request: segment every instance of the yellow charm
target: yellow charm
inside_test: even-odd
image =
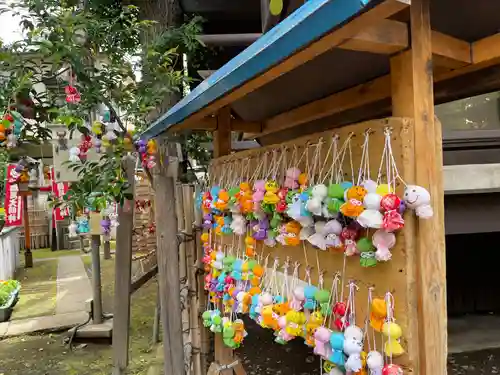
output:
[[[402,329],[397,323],[393,322],[385,322],[382,328],[383,335],[386,336],[386,342],[384,346],[384,352],[386,356],[391,357],[396,357],[401,355],[405,353],[405,351],[399,341],[399,340],[402,335]]]

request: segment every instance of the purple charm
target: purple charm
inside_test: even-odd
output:
[[[203,216],[203,224],[202,224],[204,229],[211,229],[212,227],[212,214],[208,213]]]
[[[399,205],[399,210],[398,210],[401,215],[405,212],[406,208],[406,204],[404,200],[401,200],[400,207]]]
[[[102,219],[100,223],[102,228],[102,231],[104,235],[109,235],[111,232],[111,220],[106,218],[104,219]]]
[[[264,240],[267,238],[267,234],[269,227],[269,222],[267,216],[264,216],[264,218],[260,220],[259,220],[257,224],[253,226],[254,231],[253,238],[256,240]]]

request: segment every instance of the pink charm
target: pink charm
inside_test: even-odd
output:
[[[386,231],[390,232],[402,229],[404,226],[404,220],[399,212],[395,210],[389,210],[391,211],[386,211],[383,218],[383,227]]]
[[[390,193],[382,197],[380,204],[381,209],[384,211],[395,210],[399,210],[399,208],[401,204],[401,200],[396,194]]]
[[[376,261],[389,261],[392,256],[390,249],[394,246],[396,242],[396,238],[394,234],[381,229],[376,231],[373,235],[372,240],[373,245],[377,248],[375,255]]]
[[[403,375],[403,370],[399,365],[393,364],[388,364],[384,366],[382,370],[382,375]]]
[[[289,168],[286,172],[285,182],[284,183],[284,187],[293,190],[298,189],[299,185],[298,182],[298,178],[301,172],[298,168]]]
[[[314,354],[318,355],[326,359],[328,358],[331,350],[329,347],[329,342],[331,334],[330,330],[322,326],[321,326],[316,329],[314,336],[315,343],[314,350]]]
[[[298,311],[302,310],[303,305],[305,298],[304,292],[304,288],[300,286],[298,286],[293,290],[292,294],[292,298],[290,302],[289,303],[289,307],[293,310]]]

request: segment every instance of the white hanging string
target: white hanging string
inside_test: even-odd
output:
[[[295,289],[298,285],[299,281],[299,272],[300,264],[299,262],[295,262],[294,264],[294,268],[293,272],[291,285],[290,288],[288,295],[291,295]]]
[[[347,256],[344,251],[343,264],[342,273],[341,288],[341,292],[340,301],[343,302],[344,300],[344,289],[346,273]]]
[[[394,314],[394,299],[391,293],[387,292],[385,296],[386,305],[387,309],[387,316],[386,321],[388,325],[388,329],[389,333],[390,333],[390,326],[394,321],[393,312]],[[391,347],[391,336],[390,334],[386,336],[388,341],[388,346]],[[392,352],[393,351],[390,351],[389,358],[389,363],[391,364],[393,363]],[[387,354],[386,356],[386,361],[387,359]]]
[[[286,261],[284,262],[283,269],[284,279],[282,283],[282,291],[281,295],[283,299],[283,302],[288,296],[288,270],[290,263],[290,257],[287,257]]]
[[[269,277],[269,274],[267,270],[269,262],[269,257],[270,255],[268,254],[265,259],[263,268],[264,270],[264,278],[263,276],[260,284],[259,287],[261,290],[265,289],[265,286],[268,281]]]
[[[333,178],[338,156],[338,146],[339,138],[338,134],[334,134],[332,137],[331,142],[331,149],[328,151],[332,151],[332,159],[331,163],[330,170],[326,172],[321,183],[324,183],[329,177],[329,183],[331,184],[333,180]],[[327,163],[326,161],[324,167]]]
[[[315,152],[313,156],[313,160],[311,173],[309,177],[310,185],[311,186],[315,185],[316,178],[316,174],[318,170],[319,166],[319,161],[321,157],[321,149],[323,142],[323,138],[320,138],[318,142],[315,147]]]
[[[344,176],[343,167],[345,158],[347,151],[351,149],[351,146],[350,146],[353,135],[353,133],[350,133],[347,138],[344,142],[337,155],[336,161],[335,161],[337,165],[337,169],[335,177],[335,183],[339,183],[344,180]],[[351,157],[351,166],[352,164],[352,155]]]
[[[373,346],[373,350],[376,351],[376,339],[375,332],[373,328],[371,328],[370,321],[371,313],[371,309],[373,301],[373,297],[372,293],[374,288],[370,286],[369,288],[368,286],[368,293],[367,310],[365,324],[365,330],[364,334],[368,345],[368,350],[372,352],[372,346],[370,342],[370,327],[372,331]]]
[[[322,165],[318,175],[318,179],[319,183],[323,184],[325,180],[325,175],[323,175],[324,172],[326,168],[325,168],[328,164],[328,160],[329,158],[335,143],[334,138],[333,136],[332,136],[327,152],[323,161],[323,165]]]
[[[280,150],[280,157],[276,160],[278,161],[274,161],[273,170],[272,174],[273,180],[277,181],[277,176],[279,171],[282,166],[282,162],[284,157],[285,154],[286,156],[286,152],[282,147]]]
[[[265,179],[268,180],[269,180],[273,172],[275,167],[276,161],[277,150],[275,148],[273,151],[272,149],[272,154],[271,161],[269,165],[267,165],[267,174],[265,175]]]
[[[248,180],[249,182],[253,182],[256,180],[260,173],[262,168],[263,168],[264,162],[264,158],[263,158],[261,159],[260,159],[259,163],[257,166],[257,167],[252,175]]]
[[[337,271],[332,281],[332,285],[331,287],[330,294],[328,302],[328,306],[331,306],[337,302],[338,296],[338,291],[339,275]],[[325,315],[325,317],[323,322],[323,326],[326,326],[327,320],[331,325],[331,320],[333,309],[329,309],[329,313]],[[331,302],[334,301],[333,303]]]
[[[362,147],[362,154],[359,168],[357,184],[359,186],[368,176],[369,178],[369,143],[370,129],[368,129],[364,134],[364,141]]]
[[[356,291],[360,289],[356,285],[353,280],[349,284],[349,293],[347,306],[346,311],[346,318],[348,314],[348,321],[350,325],[355,325],[356,323],[356,318],[355,320],[356,315],[355,298]]]

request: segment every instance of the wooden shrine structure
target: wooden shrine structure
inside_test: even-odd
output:
[[[241,155],[231,155],[231,131],[247,132],[247,138],[256,139],[262,146],[277,145],[243,152],[257,157],[267,150],[281,148],[285,141],[300,147],[334,131],[342,134],[361,133],[368,128],[376,132],[389,125],[395,133],[393,147],[403,179],[429,189],[435,214],[429,221],[408,217],[403,234],[398,235],[398,245],[393,262],[370,273],[370,282],[393,288],[397,299],[407,352],[404,361],[405,372],[422,375],[447,374],[447,329],[441,124],[434,114],[434,105],[500,89],[500,19],[500,2],[493,0],[326,0],[310,0],[207,79],[148,128],[143,135],[153,137],[190,130],[213,131],[214,153],[213,171]],[[166,253],[175,255],[178,244],[169,238],[176,232],[167,221],[157,222],[160,295],[171,294],[175,275],[167,273]],[[167,342],[175,339],[171,332],[179,322],[172,320],[178,305],[165,305],[172,297],[162,302],[164,322],[169,322],[169,330],[165,330],[165,353],[172,357],[167,374],[181,375],[183,370],[175,358],[182,343]],[[173,204],[160,195],[172,191],[168,168],[161,168],[156,177],[167,187],[156,191],[155,212],[174,212]],[[216,361],[223,366],[232,363],[232,352],[216,340]],[[329,254],[321,254],[322,263],[330,265]],[[289,250],[293,257],[301,257],[299,251]],[[363,280],[363,274],[352,275]]]

